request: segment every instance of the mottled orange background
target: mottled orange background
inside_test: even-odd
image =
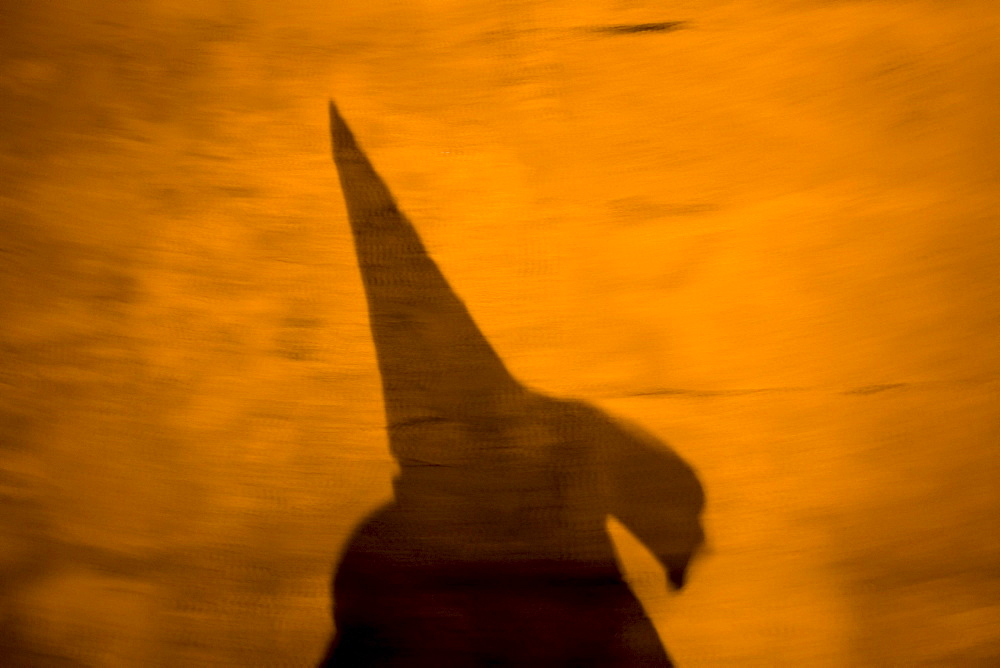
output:
[[[670,597],[653,558],[615,526],[623,567],[681,667],[995,666],[1000,659],[1000,347],[1000,131],[1000,10],[992,0],[505,1],[7,0],[0,11],[0,86],[3,90],[0,270],[0,664],[15,666],[306,666],[319,657],[330,630],[327,578],[348,531],[392,490],[377,374],[364,300],[326,130],[326,99],[334,97],[453,284],[511,369],[530,386],[590,401],[656,432],[701,471],[707,490],[711,553],[695,566],[687,591]],[[615,35],[601,26],[687,20],[677,31]]]

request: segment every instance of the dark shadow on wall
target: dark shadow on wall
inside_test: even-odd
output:
[[[454,666],[567,667],[672,666],[649,618],[622,578],[605,522],[610,514],[622,522],[662,562],[674,587],[682,587],[689,563],[704,540],[700,517],[705,498],[693,469],[667,447],[639,430],[622,425],[585,403],[551,398],[529,390],[512,377],[426,251],[420,239],[331,102],[330,111],[334,158],[341,180],[369,306],[370,322],[380,368],[391,451],[400,464],[393,500],[366,519],[350,539],[335,573],[333,587],[335,634],[321,667],[395,666],[444,668]]]

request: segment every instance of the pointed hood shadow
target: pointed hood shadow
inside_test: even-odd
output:
[[[683,585],[689,563],[702,545],[703,490],[693,469],[659,440],[582,402],[552,398],[525,388],[512,376],[441,272],[331,101],[330,118],[334,161],[339,175],[368,302],[370,323],[381,376],[390,449],[400,464],[394,501],[367,518],[349,541],[334,578],[334,614],[337,630],[323,666],[640,666],[671,666],[652,624],[623,581],[605,521],[614,515],[659,559],[675,589]]]
[[[334,158],[343,190],[369,308],[370,325],[382,380],[385,411],[394,453],[399,457],[434,462],[434,455],[405,441],[411,426],[426,429],[433,423],[482,423],[509,411],[524,392],[492,348],[427,251],[417,233],[360,147],[333,102],[329,105]]]

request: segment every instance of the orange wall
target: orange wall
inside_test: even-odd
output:
[[[0,643],[13,665],[54,665],[123,666],[308,665],[329,633],[326,578],[348,530],[389,493],[392,468],[381,429],[379,385],[345,214],[328,149],[326,99],[335,99],[457,289],[511,368],[530,386],[585,398],[654,430],[700,469],[708,490],[711,554],[696,566],[688,592],[668,597],[650,556],[616,526],[624,566],[680,666],[985,666],[1000,656],[997,522],[1000,227],[996,219],[1000,148],[993,105],[1000,85],[1000,13],[989,0],[676,2],[400,2],[39,1],[5,6],[0,38],[3,107],[0,362],[0,585],[11,606]],[[594,30],[602,25],[690,20],[682,31],[620,35]]]

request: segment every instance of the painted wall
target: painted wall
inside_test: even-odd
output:
[[[5,2],[0,29],[3,100],[0,253],[0,596],[0,664],[23,666],[305,666],[318,657],[330,629],[326,578],[349,530],[391,492],[377,373],[345,212],[329,154],[325,101],[334,96],[449,278],[513,371],[533,388],[587,399],[658,434],[698,468],[708,489],[711,553],[696,566],[687,592],[670,597],[650,556],[616,526],[623,566],[681,666],[988,666],[1000,657],[998,385],[1000,134],[996,133],[1000,13],[989,0],[674,2],[614,1],[230,2]],[[679,30],[621,33],[608,26],[687,20]]]

